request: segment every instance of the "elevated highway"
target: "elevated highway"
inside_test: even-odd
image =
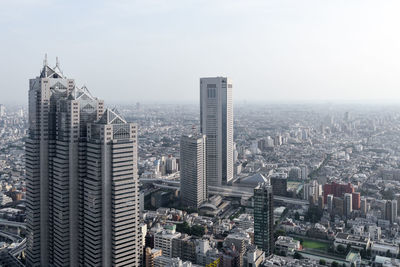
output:
[[[18,222],[5,220],[4,219],[0,219],[0,225],[6,226],[10,226],[13,227],[26,229],[26,227],[25,223]]]
[[[25,251],[26,247],[26,238],[24,238],[18,245],[8,251],[8,253],[14,257],[16,257],[21,254],[21,253]]]
[[[249,197],[249,198],[253,196],[253,188],[244,188],[232,186],[222,186],[218,187],[210,186],[208,192],[213,195],[219,195],[227,197]],[[180,190],[180,182],[175,180],[174,181],[163,179],[144,179],[139,180],[147,183],[153,183],[154,186],[158,188],[174,190]],[[294,205],[308,206],[309,202],[305,200],[294,198],[278,196],[274,196],[274,200],[277,201]]]

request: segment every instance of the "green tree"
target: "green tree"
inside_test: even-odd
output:
[[[366,250],[364,249],[363,248],[360,252],[360,256],[363,258],[366,258],[367,254]]]
[[[204,235],[205,231],[204,227],[199,225],[193,225],[191,229],[191,234],[198,237],[202,237]]]
[[[367,257],[370,258],[371,256],[371,248],[368,248],[367,253]]]
[[[326,265],[326,261],[324,259],[320,259],[319,264],[322,265]]]
[[[380,192],[381,194],[383,199],[390,200],[392,200],[394,197],[394,191],[392,189],[384,190],[387,188],[385,188]]]
[[[311,222],[311,223],[315,223],[319,222],[323,214],[324,213],[320,210],[319,210],[317,206],[310,206],[305,216],[305,220]]]
[[[298,212],[296,212],[294,216],[295,220],[299,220],[300,218],[300,216]]]
[[[182,233],[184,233],[190,235],[191,233],[191,228],[187,222],[182,222],[184,223],[178,224],[176,226],[176,231]]]
[[[336,249],[338,253],[339,252],[340,253],[344,253],[346,250],[346,248],[342,245],[338,245]]]
[[[297,251],[295,252],[293,257],[296,259],[303,259],[303,256],[299,253]]]
[[[334,260],[331,264],[331,267],[339,267],[339,263],[335,261]]]

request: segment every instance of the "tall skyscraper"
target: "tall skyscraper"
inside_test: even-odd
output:
[[[225,77],[217,77],[213,78],[200,78],[200,113],[201,133],[207,136],[206,147],[207,185],[216,186],[227,183],[233,179],[233,116],[232,93],[232,84],[230,79]]]
[[[361,198],[361,211],[364,216],[367,214],[368,210],[368,206],[367,199],[364,197],[365,198]]]
[[[0,105],[0,117],[6,116],[5,115],[5,106],[1,104]]]
[[[303,185],[303,199],[308,201],[310,199],[310,195],[312,191],[312,187],[311,184],[307,183]]]
[[[29,87],[29,131],[26,143],[26,181],[27,191],[26,195],[27,215],[27,247],[26,252],[27,266],[45,266],[65,262],[70,265],[71,243],[76,245],[78,227],[70,228],[69,220],[77,217],[77,209],[71,212],[71,216],[66,216],[70,211],[71,205],[77,206],[78,197],[77,191],[73,192],[69,190],[70,178],[77,180],[76,173],[69,175],[69,165],[71,157],[69,155],[69,144],[77,142],[77,131],[78,127],[75,112],[71,113],[70,107],[63,106],[57,105],[62,98],[66,103],[68,95],[75,89],[74,80],[65,77],[57,64],[54,68],[48,67],[46,59],[39,77],[30,80]],[[56,118],[56,114],[64,112],[63,118]],[[63,207],[54,213],[54,201],[58,208]],[[72,126],[72,135],[65,127]],[[57,124],[63,124],[63,129],[58,130]],[[66,169],[59,174],[64,164]],[[75,165],[77,161],[73,160],[70,165]],[[59,154],[55,153],[58,145]],[[72,151],[77,147],[73,145]],[[61,155],[64,151],[67,155]]]
[[[333,206],[334,196],[332,194],[328,194],[330,195],[327,195],[327,204],[328,212],[330,212],[330,214],[333,210]]]
[[[360,192],[356,192],[352,193],[352,209],[355,210],[360,210],[361,206],[360,207],[361,203],[360,204],[361,200],[361,196]]]
[[[104,112],[103,101],[92,96],[86,87],[77,88],[73,79],[66,78],[59,67],[58,59],[54,68],[48,66],[46,59],[39,77],[30,80],[29,97],[29,132],[26,144],[26,166],[27,238],[26,261],[27,266],[77,266],[83,263],[86,258],[94,255],[92,251],[86,251],[85,241],[90,237],[98,241],[100,234],[94,230],[99,226],[113,237],[118,233],[118,227],[110,228],[108,220],[115,220],[115,214],[124,215],[128,210],[132,213],[132,209],[127,207],[123,212],[111,204],[117,196],[125,200],[125,195],[134,196],[130,201],[136,206],[138,196],[136,181],[136,139],[132,138],[137,133],[132,133],[121,138],[119,133],[109,132],[118,127],[113,124],[123,124],[123,129],[132,127],[111,111]],[[106,153],[110,150],[114,151],[114,144],[127,142],[131,139],[132,151],[117,168],[108,162],[116,160],[116,156]],[[104,261],[111,254],[108,266],[113,266],[111,259],[115,254],[111,244],[118,244],[109,239],[105,239],[107,243],[92,243],[98,251],[107,249],[107,253],[96,255]],[[112,181],[122,167],[126,168],[124,174],[129,181],[120,182]],[[107,125],[106,129],[99,132],[86,130],[92,125]],[[93,142],[102,147],[101,158],[93,152]],[[114,120],[105,123],[104,116],[115,116]],[[100,221],[94,219],[99,209],[103,217]],[[114,187],[121,183],[127,187],[124,191]],[[94,190],[102,195],[100,199],[93,198]],[[101,174],[103,180],[95,182],[93,177]],[[126,232],[135,232],[137,228],[133,227]],[[135,222],[138,226],[138,217],[134,212]],[[134,251],[135,245],[128,248]],[[94,187],[100,183],[100,188]]]
[[[266,256],[273,254],[274,247],[273,226],[274,226],[273,213],[273,199],[272,186],[267,183],[262,183],[257,186],[254,190],[254,242],[256,246],[260,249],[264,251]]]
[[[352,206],[353,208],[352,201],[352,193],[345,193],[344,196],[344,212],[347,217],[351,215],[352,211]]]
[[[385,209],[385,219],[390,221],[390,223],[392,223],[396,222],[397,218],[397,200],[389,200],[386,202]]]
[[[190,207],[197,208],[205,201],[207,197],[206,174],[206,138],[204,135],[194,136],[181,136],[180,146],[181,182],[181,195],[184,204]]]
[[[81,232],[83,236],[82,242],[83,246],[81,261],[82,266],[139,266],[140,241],[139,236],[139,197],[137,179],[137,128],[135,124],[128,123],[114,110],[107,109],[98,121],[88,125],[86,172],[86,176],[83,182],[83,208]]]

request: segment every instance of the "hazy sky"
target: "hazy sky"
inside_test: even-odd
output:
[[[354,100],[390,100],[400,103],[400,1],[336,0],[294,1],[278,0],[144,0],[82,1],[22,0],[0,0],[0,103],[27,102],[28,79],[37,76],[42,65],[44,54],[48,53],[49,61],[53,66],[57,55],[60,59],[61,66],[67,77],[75,78],[78,85],[86,85],[93,94],[109,102],[155,101],[160,102],[197,102],[199,97],[199,78],[203,76],[227,76],[232,77],[234,101],[263,101]]]

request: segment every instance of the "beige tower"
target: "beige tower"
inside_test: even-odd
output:
[[[232,83],[230,79],[225,77],[217,77],[213,78],[200,78],[200,113],[201,133],[207,137],[206,148],[206,166],[207,164],[206,177],[208,186],[217,186],[229,183],[233,178],[233,115],[232,92]]]

